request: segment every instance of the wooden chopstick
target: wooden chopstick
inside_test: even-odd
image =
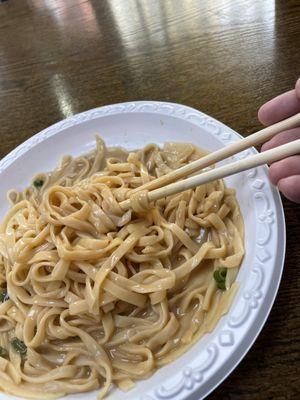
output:
[[[131,191],[131,195],[142,190],[152,190],[183,178],[193,173],[225,159],[250,147],[255,146],[264,142],[271,138],[275,135],[285,130],[293,128],[300,125],[300,113],[263,129],[241,140],[207,155],[197,160],[167,174],[145,184]]]
[[[242,160],[236,161],[226,165],[200,174],[168,185],[151,191],[148,194],[148,198],[149,202],[158,200],[162,198],[182,192],[210,182],[219,179],[265,164],[269,164],[290,156],[300,153],[300,139],[294,141],[264,152],[259,154],[254,155]],[[124,210],[130,208],[130,199],[120,203],[120,205]]]

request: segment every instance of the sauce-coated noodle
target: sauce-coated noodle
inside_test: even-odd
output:
[[[0,285],[9,293],[0,304],[0,389],[14,395],[37,399],[48,399],[100,388],[99,400],[106,396],[113,382],[125,390],[132,387],[134,381],[148,377],[158,368],[174,360],[205,333],[212,330],[222,315],[227,312],[237,287],[235,279],[244,254],[243,237],[243,223],[234,190],[225,188],[222,179],[148,205],[144,191],[131,195],[131,191],[149,181],[204,155],[203,151],[190,144],[166,143],[163,150],[152,144],[139,151],[128,153],[120,149],[107,149],[101,139],[97,139],[97,149],[92,153],[78,158],[64,157],[58,169],[48,174],[40,174],[24,192],[11,191],[8,195],[12,205],[2,222],[0,230]],[[123,212],[119,203],[131,196],[132,209]]]

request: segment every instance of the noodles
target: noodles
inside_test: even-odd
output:
[[[101,139],[97,139],[97,149],[92,153],[78,158],[64,157],[59,167],[50,174],[39,174],[23,193],[12,191],[7,194],[13,206],[3,219],[0,229],[0,282],[3,294],[0,305],[0,389],[10,394],[36,399],[52,399],[71,393],[80,393],[100,388],[99,400],[106,396],[113,382],[124,390],[131,388],[134,381],[148,377],[158,368],[175,359],[205,333],[213,329],[221,316],[227,312],[237,287],[234,281],[244,255],[243,236],[243,223],[234,190],[226,188],[221,180],[149,204],[145,191],[130,193],[134,189],[205,154],[191,144],[166,143],[162,150],[152,144],[139,151],[128,153],[120,149],[107,149]],[[126,212],[122,210],[119,202],[131,198],[132,208]]]

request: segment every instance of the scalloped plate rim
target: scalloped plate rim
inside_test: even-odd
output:
[[[242,138],[242,136],[221,122],[191,107],[172,102],[152,101],[130,101],[132,102],[119,103],[98,107],[79,113],[61,121],[59,121],[37,133],[18,146],[0,161],[0,179],[3,171],[12,164],[15,160],[37,144],[42,142],[50,136],[57,134],[67,128],[84,123],[102,116],[140,112],[167,116],[171,115],[180,119],[184,119],[181,113],[173,115],[170,113],[164,112],[159,107],[171,107],[180,111],[194,113],[192,114],[206,119],[207,121],[217,125],[233,134],[235,138]],[[238,345],[242,348],[238,355],[237,347],[234,352],[236,360],[231,357],[231,361],[222,377],[217,378],[217,382],[213,382],[215,375],[208,379],[207,384],[212,380],[202,399],[210,393],[231,373],[242,360],[253,344],[261,331],[268,317],[274,303],[280,283],[283,270],[286,242],[285,222],[281,199],[278,190],[271,187],[272,196],[274,201],[276,211],[276,215],[280,223],[280,227],[278,227],[278,234],[282,236],[276,251],[280,254],[281,261],[272,274],[273,286],[269,285],[267,293],[264,295],[269,299],[260,306],[259,313],[261,313],[259,326],[255,328],[253,334],[244,338]],[[196,387],[190,394],[182,393],[177,396],[167,398],[174,399],[187,399],[196,400],[197,392],[199,391]],[[151,107],[156,106],[159,110],[144,110],[140,111],[134,108],[138,106],[147,106]],[[147,393],[145,399],[160,399],[163,397],[153,397],[155,393]],[[0,399],[12,399],[8,395],[1,393]],[[82,397],[86,396],[82,393]],[[26,145],[29,146],[26,150]]]

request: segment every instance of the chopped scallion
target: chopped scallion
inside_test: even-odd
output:
[[[222,290],[225,290],[226,288],[225,284],[227,272],[227,268],[219,268],[218,270],[214,271],[214,272],[213,276],[216,282],[218,288]]]
[[[44,183],[44,181],[40,179],[36,179],[33,183],[34,186],[38,189],[42,187]]]
[[[0,347],[0,357],[5,358],[8,356],[8,351],[4,348],[1,346]]]
[[[9,298],[9,296],[6,290],[2,290],[1,292],[0,290],[0,303],[2,303],[8,300]]]
[[[11,343],[13,347],[17,352],[21,354],[21,356],[25,356],[27,352],[27,348],[24,342],[16,337],[11,340]]]

